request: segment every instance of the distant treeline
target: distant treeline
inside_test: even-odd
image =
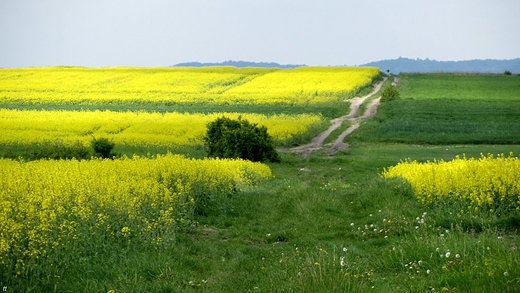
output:
[[[520,73],[520,58],[508,60],[496,60],[492,59],[459,61],[439,61],[428,59],[412,59],[400,57],[398,59],[384,60],[372,62],[362,65],[365,66],[374,66],[380,68],[381,71],[386,72],[388,69],[392,74],[397,74],[401,72],[468,72],[491,73],[503,73],[507,71],[511,73]]]
[[[201,67],[208,66],[223,66],[246,67],[257,67],[278,68],[294,68],[306,65],[302,65],[286,64],[284,65],[272,62],[261,62],[239,61],[235,61],[229,60],[229,61],[210,63],[193,62],[189,62],[179,63],[173,66]]]

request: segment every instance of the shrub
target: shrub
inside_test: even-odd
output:
[[[115,156],[115,153],[113,153],[113,149],[115,145],[116,144],[110,141],[106,138],[98,138],[100,139],[93,138],[91,142],[91,147],[93,148],[95,156],[103,158],[111,158]]]
[[[512,75],[511,71],[507,70],[505,70],[504,75]]]
[[[207,128],[207,132],[203,140],[208,152],[208,157],[231,158],[239,158],[252,161],[260,162],[264,161],[279,162],[280,158],[274,147],[272,139],[268,134],[266,126],[258,126],[240,118],[236,120],[224,117],[221,117],[212,122],[208,123]]]
[[[69,145],[65,144],[62,140],[57,140],[53,142],[48,141],[37,145],[36,149],[27,153],[26,158],[28,160],[51,159],[57,160],[60,159],[72,159],[74,158],[79,160],[83,159],[87,159],[89,156],[89,150],[79,141],[73,144]]]
[[[399,98],[399,93],[396,87],[392,85],[389,85],[383,90],[382,95],[382,100],[385,101],[391,101]]]

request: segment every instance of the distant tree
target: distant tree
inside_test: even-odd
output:
[[[111,158],[115,156],[115,153],[113,153],[113,148],[115,147],[115,143],[114,143],[110,141],[106,138],[98,138],[100,139],[93,138],[91,141],[91,147],[93,148],[95,156],[103,158]]]
[[[280,158],[274,147],[272,139],[268,134],[266,126],[260,126],[250,123],[246,120],[239,119],[235,120],[225,117],[221,117],[212,122],[207,125],[207,132],[203,140],[208,152],[208,157],[231,158],[239,158],[254,161],[264,161],[279,162]]]
[[[382,101],[391,101],[399,98],[399,93],[396,87],[392,85],[387,85],[389,86],[386,86],[382,93]]]
[[[504,72],[504,75],[512,75],[511,71],[507,70]]]

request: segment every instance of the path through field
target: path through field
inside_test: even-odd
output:
[[[328,129],[314,137],[309,144],[298,146],[290,149],[291,152],[294,152],[301,156],[305,157],[314,151],[323,150],[324,146],[324,142],[334,130],[341,126],[344,121],[349,121],[353,124],[342,133],[338,137],[332,144],[330,148],[326,153],[332,155],[341,150],[346,148],[347,144],[343,142],[345,137],[357,129],[362,121],[375,115],[380,101],[380,97],[374,99],[368,104],[364,113],[360,116],[358,116],[359,108],[365,101],[367,99],[379,91],[382,85],[386,81],[387,77],[384,80],[376,84],[372,92],[365,96],[353,98],[350,105],[350,111],[348,114],[331,120],[331,124]]]

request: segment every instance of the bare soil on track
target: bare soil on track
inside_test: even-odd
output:
[[[344,141],[345,137],[347,136],[360,126],[360,123],[364,120],[376,115],[381,96],[371,100],[367,106],[363,114],[359,117],[359,108],[365,101],[379,91],[381,87],[386,80],[386,77],[384,80],[376,84],[372,92],[365,96],[361,97],[356,97],[350,100],[350,109],[349,113],[343,116],[330,120],[331,125],[328,129],[314,137],[310,143],[288,149],[293,152],[303,157],[307,157],[311,153],[315,151],[324,151],[327,155],[332,155],[349,146]],[[351,126],[338,136],[332,144],[328,145],[324,145],[325,140],[327,139],[334,130],[341,126],[344,121],[351,121]],[[328,150],[324,148],[328,146]]]

